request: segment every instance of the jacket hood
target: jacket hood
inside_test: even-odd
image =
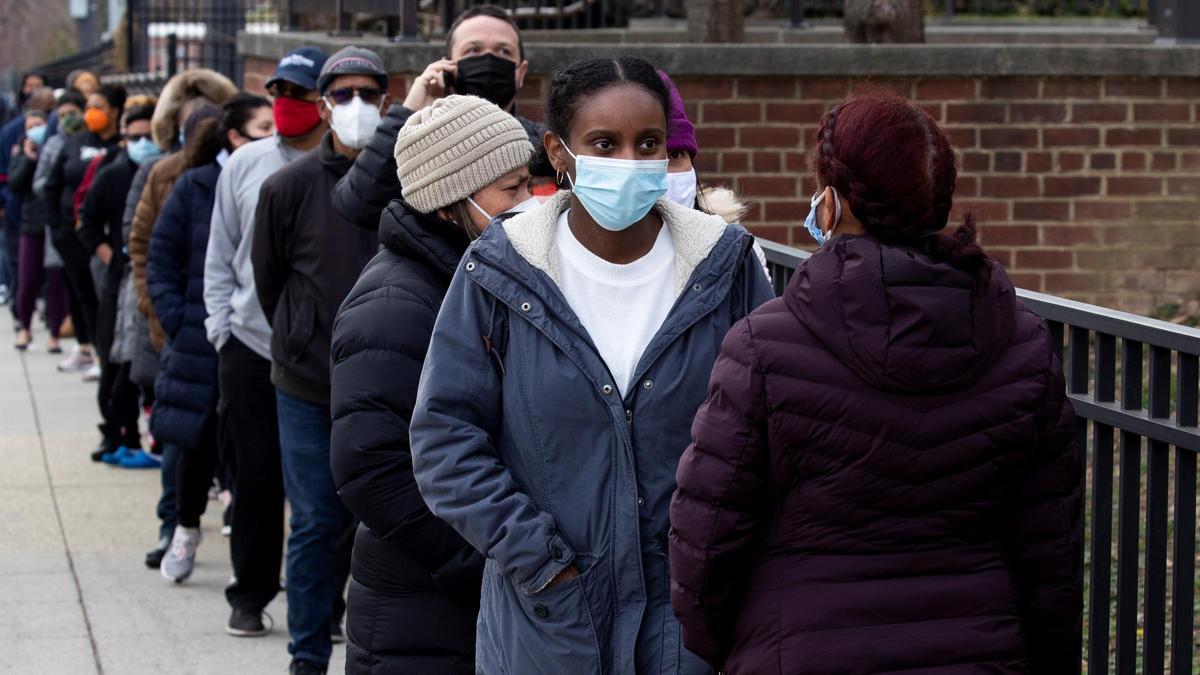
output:
[[[705,260],[724,234],[729,225],[720,217],[680,206],[665,198],[660,198],[654,208],[669,229],[675,247],[676,259],[676,295],[681,292],[698,265]],[[570,207],[571,190],[563,190],[534,210],[522,213],[503,221],[502,226],[513,248],[534,267],[546,273],[556,284],[561,286],[556,238],[558,216]]]
[[[417,258],[436,270],[448,279],[453,276],[454,272],[469,244],[466,235],[437,219],[421,213],[402,200],[397,199],[390,202],[381,218],[378,231],[380,244],[398,255]]]
[[[1002,267],[993,263],[990,281],[984,286],[969,274],[913,249],[884,245],[867,236],[840,236],[799,266],[783,297],[789,308],[837,358],[870,385],[883,390],[910,393],[953,391],[969,386],[983,376],[1011,342],[1016,304],[1015,291]]]
[[[217,105],[221,105],[237,94],[237,87],[224,75],[209,69],[192,69],[177,74],[169,80],[162,90],[152,118],[152,134],[154,142],[165,152],[169,152],[176,144],[180,127],[177,118],[185,103],[194,97],[205,97]]]
[[[727,223],[740,222],[748,209],[733,190],[723,187],[707,186],[700,189],[700,205],[710,213],[719,216]]]

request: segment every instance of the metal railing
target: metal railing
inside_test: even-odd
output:
[[[1085,616],[1087,673],[1091,675],[1149,673],[1192,674],[1195,661],[1196,461],[1200,446],[1200,431],[1197,427],[1200,384],[1200,330],[1030,291],[1018,290],[1018,297],[1046,321],[1067,374],[1068,391],[1077,415],[1079,444],[1087,449],[1089,481],[1086,506]],[[810,255],[802,250],[762,240],[776,294],[782,294],[797,266]]]

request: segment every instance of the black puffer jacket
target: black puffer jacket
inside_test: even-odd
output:
[[[379,233],[383,250],[368,264],[339,311],[333,331],[331,466],[343,503],[362,521],[354,546],[347,615],[347,673],[473,673],[475,632],[483,558],[448,525],[429,512],[414,480],[409,445],[409,423],[423,364],[437,314],[453,273],[468,243],[465,237],[397,200],[391,203],[381,219]]]
[[[333,207],[345,218],[361,228],[373,230],[380,224],[380,216],[391,201],[402,199],[394,153],[394,148],[399,131],[414,112],[400,104],[393,104],[371,138],[348,172],[337,184],[332,193]],[[544,126],[514,114],[525,129],[534,148],[530,166],[531,173],[536,176],[554,176],[554,171],[541,149]]]

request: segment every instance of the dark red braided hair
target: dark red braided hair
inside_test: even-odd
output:
[[[813,163],[819,186],[834,186],[870,235],[885,243],[920,248],[933,258],[968,272],[985,282],[990,275],[990,261],[976,240],[977,230],[973,213],[967,213],[963,224],[952,234],[943,233],[951,211],[957,174],[954,153],[944,132],[929,115],[900,96],[887,91],[869,91],[857,93],[825,115],[814,144]]]

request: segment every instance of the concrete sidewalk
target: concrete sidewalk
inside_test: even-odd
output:
[[[222,591],[231,576],[227,539],[219,534],[220,504],[212,501],[203,523],[204,535],[194,575],[182,586],[168,583],[142,563],[144,552],[154,544],[158,527],[154,511],[159,492],[159,472],[122,470],[91,462],[88,456],[97,441],[96,385],[82,383],[78,374],[59,374],[54,367],[59,358],[45,353],[43,331],[34,349],[22,354],[0,343],[0,537],[0,673],[106,674],[217,673],[284,673],[288,665],[285,597],[281,594],[267,610],[277,622],[272,633],[265,638],[232,638],[223,632],[229,610]],[[343,672],[345,648],[335,647],[330,673]]]

